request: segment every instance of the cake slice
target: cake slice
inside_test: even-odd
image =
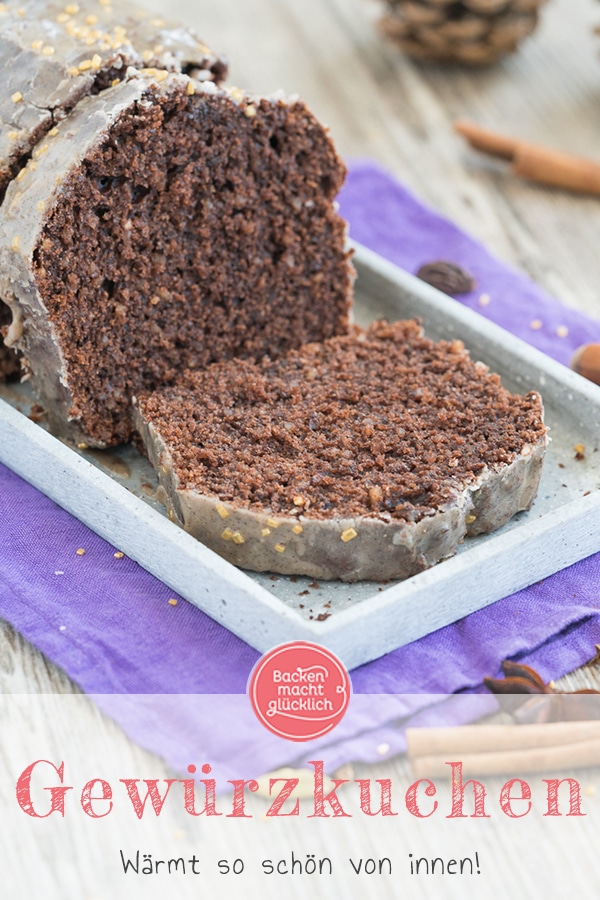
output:
[[[366,332],[356,328],[349,335],[307,345],[277,360],[218,362],[202,372],[189,372],[174,386],[137,397],[134,423],[157,473],[171,517],[210,548],[242,568],[348,581],[404,579],[452,555],[465,536],[488,532],[502,525],[517,512],[529,508],[536,494],[547,440],[540,395],[512,396],[483,364],[471,360],[460,341],[435,343],[424,336],[418,322],[375,323]]]
[[[82,98],[67,118],[48,133],[36,147],[32,158],[8,187],[0,212],[0,296],[13,310],[6,342],[20,351],[38,401],[46,409],[51,430],[78,443],[102,447],[129,440],[131,432],[131,395],[176,382],[184,368],[194,369],[235,356],[257,358],[347,331],[352,280],[345,226],[333,203],[346,172],[326,131],[301,102],[280,97],[253,98],[236,89],[221,89],[211,82],[197,82],[183,74],[129,68],[127,76],[102,92]]]

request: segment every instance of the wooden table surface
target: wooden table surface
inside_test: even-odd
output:
[[[501,259],[525,272],[568,305],[600,318],[600,200],[529,185],[509,175],[505,167],[467,150],[451,127],[457,116],[469,117],[485,126],[582,155],[600,156],[600,36],[593,35],[593,26],[600,23],[600,5],[587,0],[551,0],[545,9],[541,26],[516,55],[482,72],[414,64],[379,37],[375,26],[380,7],[375,0],[170,0],[167,13],[195,25],[203,40],[231,56],[231,82],[267,94],[279,88],[302,96],[329,128],[344,158],[370,158],[380,162],[427,202],[486,243]],[[63,673],[4,623],[0,628],[0,694],[76,694],[77,688]],[[87,702],[73,732],[68,716],[58,726],[76,738],[76,729],[90,729],[116,759],[131,761],[130,769],[148,757]],[[566,678],[569,686],[600,686],[600,668],[587,667]],[[79,897],[106,896],[101,888],[69,893],[59,877],[42,897]],[[147,6],[166,13],[164,0],[147,0]],[[402,774],[404,761],[386,764]],[[23,854],[36,852],[35,844],[24,845]],[[2,744],[0,751],[6,763],[8,749]],[[455,896],[425,892],[419,896]],[[64,715],[57,706],[57,722]],[[504,878],[499,864],[497,878]]]

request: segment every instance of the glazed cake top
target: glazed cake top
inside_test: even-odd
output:
[[[8,183],[21,169],[33,147],[85,96],[103,89],[124,77],[128,66],[186,73],[201,81],[209,80],[219,82],[227,75],[227,60],[214,53],[198,38],[192,29],[182,27],[126,0],[118,0],[114,7],[111,0],[78,0],[74,2],[57,2],[53,0],[9,0],[0,4],[0,67],[3,73],[3,85],[0,94],[0,201]]]

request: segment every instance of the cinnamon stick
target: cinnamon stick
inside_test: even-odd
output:
[[[448,761],[461,761],[464,775],[512,775],[517,778],[526,773],[539,773],[597,766],[600,759],[600,739],[576,743],[526,749],[493,751],[486,753],[467,753],[452,757],[447,754],[441,754],[411,758],[411,765],[416,778],[429,778],[442,776],[449,772]]]
[[[514,158],[512,169],[514,174],[544,184],[567,189],[577,192],[600,195],[600,164],[592,160],[581,158],[535,145],[522,143],[518,145]]]
[[[600,760],[600,721],[577,722],[525,725],[521,726],[503,725],[464,726],[453,728],[409,729],[407,733],[408,753],[414,773],[418,778],[439,776],[448,772],[448,761],[462,761],[464,773],[484,775],[540,772],[597,765]]]
[[[459,119],[454,122],[454,128],[457,133],[466,138],[470,145],[475,149],[496,157],[512,161],[517,146],[519,142],[513,138],[501,135],[481,127],[467,120]]]
[[[526,749],[584,742],[592,740],[600,740],[600,721],[580,721],[517,725],[494,724],[431,728],[413,728],[406,731],[409,757],[445,753],[460,754],[470,752],[487,752]]]
[[[600,195],[600,165],[597,161],[568,154],[540,145],[530,143],[508,136],[484,129],[466,120],[457,120],[454,125],[456,132],[464,137],[472,147],[497,158],[508,160],[513,163],[511,171],[515,174],[541,184],[562,188],[581,193]]]

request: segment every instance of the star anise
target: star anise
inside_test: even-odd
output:
[[[504,711],[510,713],[517,722],[522,723],[568,721],[600,719],[600,691],[585,689],[573,691],[559,691],[551,684],[547,684],[533,668],[523,664],[505,660],[501,665],[505,679],[484,678],[484,684],[492,693],[500,695],[499,703]],[[597,652],[589,664],[594,665],[600,662],[600,645],[596,645]],[[531,695],[526,701],[520,695]]]

